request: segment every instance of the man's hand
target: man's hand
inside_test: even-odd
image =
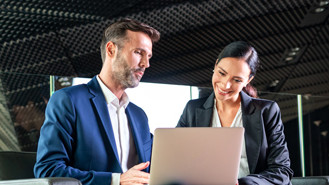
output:
[[[137,165],[134,166],[120,176],[120,183],[121,185],[140,184],[149,184],[150,174],[142,171],[140,170],[146,169],[150,164],[150,162],[144,162],[146,163],[141,163]]]

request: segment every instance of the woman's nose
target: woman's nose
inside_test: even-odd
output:
[[[229,89],[231,87],[231,83],[229,79],[224,79],[223,82],[224,87],[227,89]]]

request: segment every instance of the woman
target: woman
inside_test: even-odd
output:
[[[255,98],[256,94],[252,87],[249,84],[255,75],[259,62],[256,50],[247,43],[242,41],[238,41],[227,45],[219,55],[215,65],[212,80],[212,84],[214,92],[208,97],[189,101],[186,106],[176,127],[245,127],[245,133],[240,163],[239,176],[239,184],[290,184],[290,180],[294,172],[290,168],[290,160],[282,125],[280,110],[277,104],[272,101]]]

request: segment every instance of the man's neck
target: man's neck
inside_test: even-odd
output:
[[[120,101],[123,94],[125,90],[125,88],[123,88],[121,84],[116,83],[112,80],[108,79],[100,74],[98,76],[99,78],[108,89],[116,96],[119,100]]]

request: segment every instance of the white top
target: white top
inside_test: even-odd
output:
[[[245,141],[244,137],[243,139],[242,150],[241,154],[239,171],[238,178],[244,177],[250,174],[249,169],[246,152]],[[214,101],[213,113],[212,122],[212,127],[222,127],[219,117],[218,112],[216,106],[216,98]],[[240,106],[238,111],[231,125],[231,127],[243,127],[242,117],[241,104],[240,102]]]
[[[112,93],[110,89],[109,90],[97,75],[97,80],[105,97],[106,100],[112,127],[115,139],[116,147],[120,164],[123,172],[126,172],[130,168],[138,163],[138,157],[128,122],[127,116],[125,112],[126,107],[129,103],[129,99],[126,93],[124,92],[120,100]],[[119,184],[120,180],[120,174],[116,174],[115,176],[113,172],[112,179],[112,184]]]

